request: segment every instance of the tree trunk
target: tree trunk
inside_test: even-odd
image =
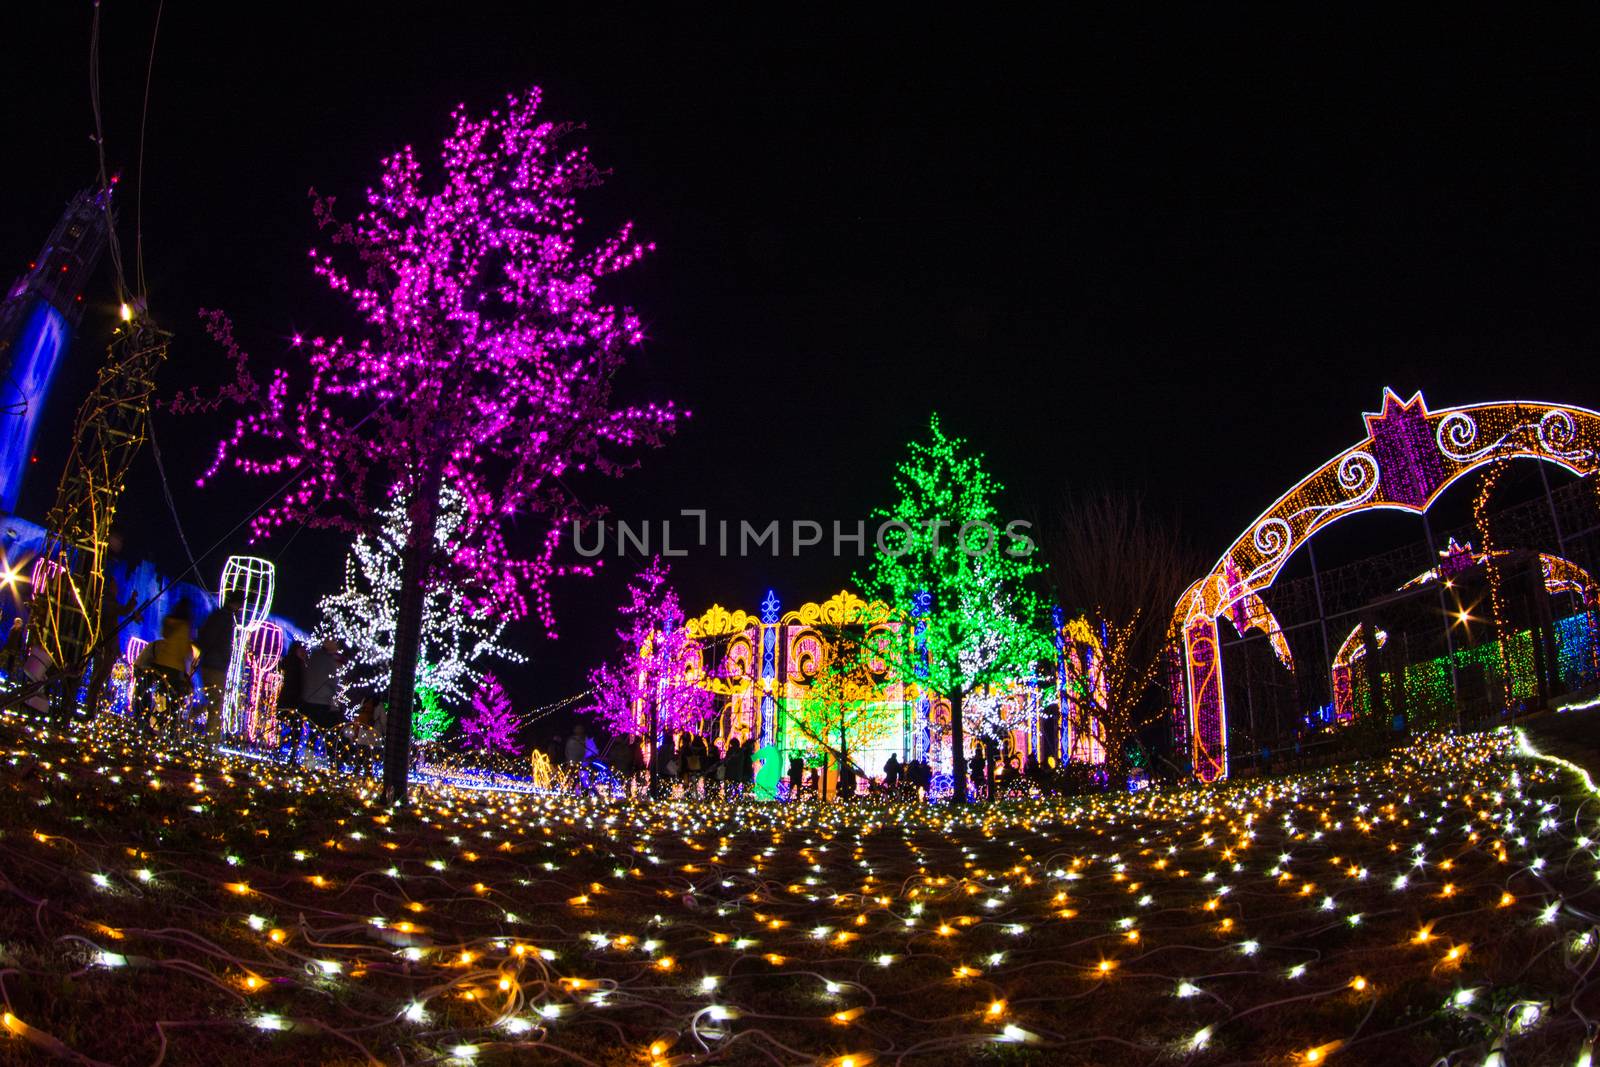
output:
[[[648,720],[650,735],[650,751],[647,772],[647,794],[652,797],[656,796],[657,782],[657,766],[660,762],[661,751],[659,723],[659,697],[651,702]]]
[[[846,776],[845,768],[848,764],[848,758],[846,731],[843,710],[841,709],[839,770],[839,778],[841,785]]]
[[[952,802],[958,804],[966,803],[967,783],[966,762],[962,716],[963,699],[964,694],[958,685],[950,697],[951,711],[952,781]]]
[[[1100,733],[1104,759],[1103,765],[1107,775],[1107,789],[1115,793],[1127,792],[1129,769],[1127,755],[1127,743],[1132,734],[1131,724],[1133,716],[1119,713],[1113,714],[1112,708],[1119,706],[1108,696],[1103,713],[1100,717]]]
[[[409,530],[403,557],[398,600],[384,751],[384,795],[392,804],[405,804],[407,795],[418,662],[420,651],[426,583],[432,558],[442,483],[442,463],[426,472],[413,499],[408,503]]]

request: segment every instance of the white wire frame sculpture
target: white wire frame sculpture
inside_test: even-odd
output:
[[[245,709],[247,734],[253,741],[272,740],[276,737],[276,704],[283,680],[279,667],[285,645],[285,632],[278,624],[266,620],[248,631],[244,665],[248,679]]]
[[[236,622],[222,703],[224,729],[231,733],[247,732],[251,710],[241,698],[247,693],[244,684],[245,664],[251,633],[269,619],[275,591],[275,567],[269,560],[249,556],[231,556],[225,563],[218,594],[218,610],[222,610],[232,595],[242,595],[244,603]]]

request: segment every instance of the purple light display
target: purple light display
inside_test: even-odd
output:
[[[473,715],[462,721],[463,747],[469,750],[479,750],[491,754],[497,752],[520,756],[522,749],[515,737],[519,722],[511,709],[511,702],[497,678],[487,672],[472,699]]]
[[[1407,401],[1402,401],[1392,392],[1386,391],[1380,413],[1366,415],[1365,420],[1371,440],[1370,452],[1382,474],[1382,490],[1389,500],[1416,509],[1421,509],[1446,478],[1445,468],[1434,440],[1434,432],[1427,419],[1428,413],[1420,392]]]
[[[177,410],[209,409],[222,400],[244,402],[248,411],[218,448],[201,484],[224,468],[293,482],[286,495],[252,522],[255,537],[298,522],[356,530],[392,491],[407,499],[429,538],[443,482],[461,490],[465,514],[442,563],[424,568],[423,585],[452,580],[469,592],[469,609],[517,619],[532,612],[554,636],[549,579],[590,569],[558,560],[562,530],[594,513],[567,488],[585,470],[615,477],[633,465],[628,452],[663,442],[681,413],[671,405],[613,406],[611,384],[645,334],[637,313],[599,300],[606,278],[639,262],[654,246],[635,239],[631,222],[589,248],[581,244],[577,195],[603,180],[586,149],[565,144],[573,125],[539,118],[540,92],[535,88],[480,118],[458,107],[441,149],[439,175],[430,180],[410,146],[387,158],[354,221],[336,219],[333,198],[314,196],[314,216],[340,258],[316,248],[308,255],[313,271],[353,306],[366,328],[361,337],[296,335],[290,346],[302,359],[258,381],[223,315],[207,312],[208,326],[236,364],[236,380],[213,399],[191,392],[174,405]]]
[[[714,710],[714,696],[703,686],[704,672],[701,647],[688,634],[676,592],[668,583],[670,568],[656,556],[628,585],[627,601],[618,609],[624,624],[615,631],[620,645],[619,658],[590,672],[593,701],[581,710],[602,720],[612,734],[652,735],[652,712],[655,718],[652,745],[664,734],[700,729]]]

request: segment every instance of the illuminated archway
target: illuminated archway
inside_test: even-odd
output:
[[[885,720],[894,720],[872,752],[879,761],[893,750],[902,760],[926,760],[939,775],[950,773],[950,701],[925,685],[917,660],[926,654],[918,639],[920,624],[916,612],[905,613],[845,590],[824,601],[803,603],[797,610],[784,611],[775,591],[769,591],[757,614],[716,605],[683,623],[693,661],[684,678],[715,696],[720,717],[711,732],[721,743],[731,736],[755,739],[759,750],[784,750],[792,739],[786,729],[792,710],[803,706],[811,686],[832,654],[832,635],[840,627],[860,627],[870,640],[881,635],[908,645],[910,674],[900,675],[906,664],[885,667],[875,700]],[[964,721],[975,737],[985,724],[1015,753],[1043,758],[1040,723],[1053,686],[1055,705],[1064,712],[1054,749],[1060,758],[1094,763],[1104,760],[1103,731],[1082,691],[1095,683],[1100,644],[1082,620],[1055,619],[1057,650],[1054,679],[1029,675],[969,695]]]
[[[1547,592],[1552,595],[1570,592],[1582,607],[1589,626],[1593,628],[1595,607],[1600,606],[1600,587],[1583,567],[1565,558],[1548,553],[1538,553],[1541,577]],[[1335,721],[1344,723],[1355,716],[1355,666],[1369,653],[1361,624],[1352,628],[1339,646],[1330,667],[1330,679]],[[1400,590],[1415,589],[1443,579],[1448,586],[1451,578],[1474,566],[1487,565],[1490,553],[1475,551],[1471,542],[1461,546],[1452,536],[1446,549],[1440,552],[1441,564],[1417,575],[1400,586]],[[1374,645],[1380,650],[1385,647],[1389,635],[1380,627],[1374,627]],[[1504,558],[1512,554],[1504,550],[1496,550],[1495,557]]]
[[[1193,584],[1179,600],[1174,621],[1183,636],[1186,667],[1184,677],[1195,775],[1208,782],[1227,777],[1226,711],[1217,620],[1268,588],[1292,554],[1322,527],[1352,514],[1381,508],[1423,514],[1452,482],[1476,468],[1504,459],[1527,458],[1552,462],[1582,476],[1600,467],[1600,413],[1579,407],[1533,402],[1498,402],[1429,411],[1420,390],[1407,401],[1386,388],[1380,412],[1364,414],[1367,436],[1311,473],[1264,511],[1220,558],[1210,573]]]

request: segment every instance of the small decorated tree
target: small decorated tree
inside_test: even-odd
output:
[[[1164,714],[1170,702],[1145,699],[1162,668],[1173,637],[1173,606],[1203,564],[1174,527],[1153,515],[1136,498],[1102,495],[1066,501],[1043,533],[1041,543],[1049,564],[1048,577],[1061,606],[1081,620],[1067,626],[1064,636],[1080,647],[1069,649],[1073,660],[1094,659],[1093,672],[1082,671],[1074,681],[1076,703],[1092,720],[1073,724],[1075,731],[1097,730],[1103,743],[1108,769],[1116,782],[1127,782],[1127,750],[1142,728]]]
[[[322,618],[316,636],[337,638],[344,646],[348,657],[341,669],[341,683],[349,690],[385,692],[393,667],[403,550],[410,532],[406,503],[397,497],[377,512],[378,530],[356,535],[346,558],[344,587],[322,598],[318,605]],[[456,583],[438,583],[427,590],[423,600],[420,654],[435,701],[454,708],[464,708],[482,680],[479,664],[491,658],[518,664],[526,658],[501,643],[508,618],[480,608],[474,611],[470,591]],[[465,515],[463,496],[452,486],[444,486],[435,541],[439,553],[448,554]]]
[[[1019,731],[1031,734],[1034,724],[1040,716],[1036,677],[1031,670],[1023,677],[1014,677],[999,685],[978,688],[969,693],[963,701],[963,733],[983,742],[986,759],[986,781],[993,785],[997,758],[1003,755],[1009,738]]]
[[[899,726],[899,706],[888,703],[883,686],[889,655],[886,650],[889,633],[883,630],[870,637],[862,632],[861,620],[848,620],[830,631],[826,659],[796,706],[789,709],[789,722],[800,736],[807,738],[832,757],[841,774],[854,753],[882,739]]]
[[[713,710],[713,694],[705,687],[701,650],[687,633],[676,593],[667,582],[671,568],[655,556],[629,583],[626,602],[618,609],[624,623],[615,631],[620,645],[616,660],[593,669],[589,677],[592,699],[582,710],[600,719],[613,734],[640,733],[650,737],[652,752],[664,733],[700,727]]]
[[[926,440],[912,442],[894,477],[895,502],[873,513],[886,527],[869,573],[857,583],[890,604],[903,605],[915,620],[915,640],[886,646],[896,654],[899,677],[916,678],[950,700],[953,798],[958,804],[966,800],[964,702],[971,693],[1014,683],[1050,654],[1051,646],[1041,622],[1041,607],[1026,582],[1041,569],[1032,558],[1032,541],[1003,519],[996,503],[1003,487],[984,469],[981,455],[969,452],[965,440],[946,436],[935,413]]]
[[[577,195],[603,179],[584,148],[564,144],[573,127],[539,117],[540,93],[533,89],[480,118],[458,107],[440,153],[440,175],[431,182],[409,146],[388,157],[354,221],[338,221],[332,198],[317,198],[313,211],[345,261],[313,249],[312,269],[356,311],[366,330],[360,338],[321,335],[294,342],[304,361],[258,382],[223,316],[211,315],[212,331],[236,362],[237,380],[222,395],[253,406],[221,446],[202,483],[226,463],[243,472],[290,482],[276,504],[253,520],[255,536],[298,523],[365,530],[376,506],[397,497],[405,502],[409,527],[400,559],[383,791],[396,803],[405,798],[424,604],[429,590],[452,581],[472,590],[470,608],[516,619],[532,611],[554,635],[549,581],[588,568],[564,564],[558,555],[563,530],[595,512],[574,492],[575,478],[587,470],[615,476],[629,467],[634,449],[660,444],[675,426],[672,405],[617,406],[612,399],[613,380],[645,333],[638,314],[600,300],[601,283],[648,253],[628,224],[591,247],[578,243]],[[446,553],[436,547],[443,488],[460,489],[463,514]],[[193,394],[174,405],[180,410],[215,406]]]
[[[427,673],[424,669],[423,679],[417,690],[417,712],[413,717],[411,726],[413,739],[428,743],[441,741],[456,719],[440,702],[437,691],[426,683]]]
[[[472,700],[473,715],[462,720],[463,746],[469,750],[481,750],[487,754],[502,753],[520,756],[522,749],[515,736],[520,723],[511,710],[511,700],[494,674],[486,673]]]

